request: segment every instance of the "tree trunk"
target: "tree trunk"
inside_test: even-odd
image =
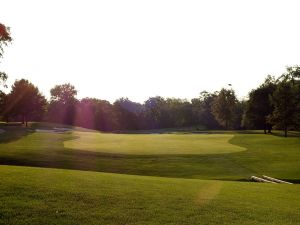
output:
[[[25,118],[25,122],[27,128],[28,126],[27,116],[23,117]]]
[[[287,126],[285,126],[284,129],[284,136],[287,137]]]
[[[271,132],[272,128],[272,125],[268,123],[266,123],[266,129],[269,131],[267,133],[269,134],[273,132]]]
[[[24,126],[25,120],[25,115],[23,115],[22,118],[22,123]]]

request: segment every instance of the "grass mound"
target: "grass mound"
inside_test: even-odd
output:
[[[300,187],[296,185],[281,185],[220,181],[208,181],[192,179],[162,178],[112,174],[82,171],[6,166],[0,166],[0,201],[4,204],[0,204],[0,224],[105,224],[109,225],[124,224],[130,225],[163,224],[183,225],[206,224],[300,224],[300,214]]]
[[[36,132],[31,128],[3,128],[7,130],[0,135],[0,164],[19,165],[60,168],[109,172],[127,174],[173,177],[208,179],[231,180],[245,180],[254,175],[259,176],[263,174],[296,183],[300,182],[300,156],[299,152],[300,146],[300,139],[296,137],[286,138],[274,135],[236,133],[232,132],[223,134],[188,134],[184,133],[168,134],[105,134],[89,130],[84,132],[76,130],[62,133],[42,133]]]

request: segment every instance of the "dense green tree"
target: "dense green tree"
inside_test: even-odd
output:
[[[170,117],[169,119],[168,114],[166,108],[166,100],[159,96],[155,96],[157,97],[151,97],[147,100],[146,100],[144,104],[145,108],[145,118],[148,128],[152,129],[156,129],[166,127],[168,127],[170,122],[169,123]]]
[[[297,99],[297,94],[299,91],[295,83],[291,78],[290,73],[283,75],[278,81],[274,92],[271,99],[274,106],[274,110],[272,114],[269,118],[269,121],[274,124],[278,128],[283,129],[285,137],[287,137],[287,133],[290,128],[296,128],[299,118],[299,99]]]
[[[214,129],[219,128],[219,125],[214,116],[212,113],[212,105],[217,95],[214,93],[210,93],[206,91],[202,91],[200,94],[199,98],[196,98],[192,99],[192,108],[194,125],[199,125],[203,126],[208,129]]]
[[[53,88],[50,91],[51,97],[47,117],[50,121],[55,122],[67,124],[74,124],[74,122],[76,115],[76,104],[78,100],[76,99],[77,91],[74,86],[68,83],[67,84],[57,85]]]
[[[235,93],[232,89],[224,89],[223,87],[214,100],[212,106],[212,112],[219,124],[223,126],[227,129],[232,128],[234,120],[234,114],[236,106],[237,100]]]
[[[39,89],[27,80],[22,79],[16,81],[12,86],[11,91],[8,95],[5,105],[4,115],[8,117],[21,117],[23,123],[27,124],[29,120],[37,119],[41,119],[46,109],[47,102],[44,96],[40,93]]]
[[[168,115],[165,119],[169,119],[166,121],[164,121],[166,127],[180,127],[189,126],[193,125],[193,117],[192,106],[190,102],[185,99],[173,98],[166,98],[164,106],[165,114]]]
[[[84,98],[77,103],[76,108],[76,117],[74,125],[92,129],[95,129],[103,131],[110,131],[118,128],[117,125],[117,121],[113,107],[108,101],[98,99],[94,98]]]
[[[134,102],[133,102],[127,98],[120,98],[115,101],[113,105],[116,118],[118,123],[119,129],[124,130],[131,130],[140,129],[141,127],[141,123],[140,118],[139,118],[143,109],[142,105],[138,103]]]
[[[53,88],[50,91],[51,97],[51,101],[58,101],[64,104],[67,104],[76,101],[77,90],[76,90],[74,86],[68,83],[67,84],[57,85]]]
[[[3,119],[5,112],[5,107],[7,96],[4,92],[0,91],[0,120]]]
[[[267,119],[272,113],[274,109],[273,104],[272,106],[270,97],[272,96],[275,89],[276,88],[275,79],[274,77],[268,76],[263,84],[261,85],[257,88],[252,90],[249,94],[249,99],[246,104],[245,120],[247,121],[247,124],[245,124],[247,128],[256,129],[264,129],[264,133],[271,132],[271,128],[272,128],[271,124],[269,123]]]

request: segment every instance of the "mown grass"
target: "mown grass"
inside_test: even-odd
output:
[[[191,225],[196,224],[296,224],[300,224],[300,186],[294,185],[262,184],[242,182],[216,181],[209,181],[193,179],[163,178],[125,175],[80,171],[7,166],[0,166],[0,224],[86,224],[128,225],[165,224]]]
[[[78,138],[67,141],[64,142],[64,147],[72,149],[92,151],[105,153],[120,154],[148,155],[169,154],[217,154],[238,152],[246,150],[245,148],[230,144],[229,141],[235,135],[231,134],[218,134],[212,135],[202,134],[204,135],[196,134],[122,134],[113,134],[87,133],[75,132],[74,135],[78,137]]]
[[[36,166],[85,170],[155,176],[209,179],[232,180],[246,180],[252,175],[260,175],[264,174],[296,182],[300,182],[300,156],[299,152],[300,146],[300,137],[294,137],[285,138],[276,135],[248,134],[230,132],[223,134],[188,134],[184,133],[168,134],[106,134],[87,131],[83,132],[78,131],[63,133],[39,133],[21,128],[11,129],[0,135],[0,164]]]
[[[223,180],[246,180],[252,175],[267,175],[296,182],[300,182],[300,140],[298,132],[287,138],[281,137],[279,132],[272,135],[265,135],[255,131],[233,132],[211,131],[198,134],[191,132],[170,132],[159,134],[115,134],[100,133],[92,130],[71,127],[74,131],[62,133],[37,133],[34,129],[50,129],[54,127],[65,127],[57,124],[31,124],[30,128],[18,127],[0,127],[7,131],[0,134],[0,164],[20,166],[0,166],[0,224],[110,224],[117,225],[176,224],[180,225],[207,224],[300,224],[300,185],[261,184],[249,182],[219,181]],[[62,168],[64,169],[34,168],[25,166]],[[102,173],[77,170],[103,171]]]

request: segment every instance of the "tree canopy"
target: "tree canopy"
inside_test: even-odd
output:
[[[193,127],[199,129],[263,129],[265,133],[273,128],[283,130],[286,137],[289,130],[299,130],[300,126],[299,120],[300,116],[300,66],[287,67],[286,72],[277,79],[269,75],[262,84],[250,92],[248,99],[238,100],[233,89],[221,89],[220,91],[211,93],[206,91],[201,92],[199,96],[191,100],[176,98],[164,98],[160,96],[150,97],[143,103],[134,102],[127,98],[119,98],[113,103],[95,98],[89,98],[77,99],[77,89],[70,83],[55,86],[50,90],[51,97],[49,102],[43,97],[36,86],[23,79],[15,82],[9,95],[0,91],[0,113],[4,119],[25,121],[25,123],[29,120],[41,120],[85,127],[105,131],[133,130],[150,129],[180,128]]]
[[[43,114],[45,113],[46,109],[47,102],[45,98],[39,91],[39,89],[27,80],[23,79],[15,81],[12,87],[11,91],[7,96],[7,100],[5,106],[4,115],[9,118],[10,117],[21,117],[22,121],[27,127],[27,122],[30,120],[38,119],[42,118]]]
[[[299,100],[297,96],[299,92],[298,85],[295,85],[295,80],[294,82],[293,77],[289,72],[279,79],[277,83],[276,88],[271,98],[273,106],[274,106],[274,110],[270,117],[269,121],[277,127],[284,130],[285,138],[287,135],[287,131],[291,128],[295,128],[299,123]]]
[[[231,89],[226,89],[222,88],[220,92],[218,94],[214,99],[212,106],[212,112],[219,124],[223,126],[227,129],[232,128],[234,120],[234,113],[237,101],[237,99],[235,95],[235,92]]]
[[[249,100],[247,101],[245,114],[247,123],[250,128],[263,129],[264,129],[265,134],[268,131],[270,134],[272,125],[268,122],[268,116],[273,113],[274,107],[271,102],[271,97],[276,89],[275,78],[268,76],[263,84],[261,85],[257,88],[252,90],[249,94]]]

